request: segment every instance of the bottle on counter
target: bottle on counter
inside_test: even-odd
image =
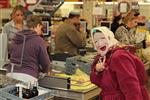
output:
[[[19,97],[19,86],[16,87],[16,92],[15,96]]]
[[[20,85],[19,90],[19,98],[22,98],[22,87]]]
[[[28,99],[33,97],[31,87],[31,82],[29,82],[28,85],[27,89],[23,89],[23,98]]]
[[[34,84],[32,90],[32,95],[33,97],[38,96],[39,93],[37,85],[37,81],[34,81]]]

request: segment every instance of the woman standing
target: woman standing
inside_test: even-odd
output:
[[[19,5],[17,5],[17,6],[13,8],[13,10],[11,14],[11,20],[7,23],[5,24],[3,28],[2,33],[7,34],[7,35],[9,42],[13,39],[16,33],[23,30],[24,29],[26,29],[26,26],[24,20],[24,16],[25,10],[23,6]]]
[[[123,24],[119,26],[115,32],[115,38],[120,42],[127,45],[135,45],[135,38],[134,27],[135,29],[138,23],[138,21],[137,17],[134,16],[134,12],[130,12],[129,14],[128,12],[128,15],[122,19],[123,23]]]
[[[4,55],[6,60],[8,59],[10,55],[9,56],[9,52],[8,54],[10,47],[9,49],[12,40],[16,35],[16,33],[23,30],[24,29],[26,29],[25,21],[24,20],[24,16],[25,10],[23,6],[19,5],[17,5],[17,6],[13,8],[13,10],[11,14],[11,20],[7,23],[5,24],[2,30],[2,34],[0,34],[4,36],[2,37],[4,37],[2,41],[3,41],[3,45],[5,48],[0,49],[2,50],[2,54],[6,54]]]
[[[120,46],[118,45],[118,41],[115,39],[113,34],[108,28],[104,27],[97,27],[92,30],[92,37],[94,45],[97,50],[98,54],[95,59],[93,63],[92,70],[90,76],[91,82],[95,84],[102,89],[102,91],[100,95],[102,96],[102,100],[149,100],[148,94],[146,88],[145,89],[145,85],[147,78],[147,76],[145,71],[143,62],[136,56],[133,54],[134,50],[134,48],[133,47],[125,46]]]

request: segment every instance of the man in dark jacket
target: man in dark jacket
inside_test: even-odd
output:
[[[7,75],[13,78],[23,81],[27,82],[30,81],[37,81],[38,76],[40,72],[47,73],[49,68],[51,68],[50,63],[49,57],[47,53],[46,47],[44,43],[44,41],[40,36],[42,33],[42,21],[39,16],[31,15],[27,17],[27,27],[29,28],[28,30],[24,30],[18,33],[17,33],[16,37],[12,40],[12,43],[10,49],[10,57],[11,67],[10,65],[8,69],[8,73]],[[14,68],[10,68],[13,67],[14,65]],[[11,70],[12,69],[14,70]],[[12,72],[14,73],[11,73]]]

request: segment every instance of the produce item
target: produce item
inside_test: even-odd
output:
[[[63,74],[55,74],[55,76],[65,78],[71,78],[71,89],[74,90],[84,90],[89,89],[95,86],[95,85],[90,82],[90,80],[89,75],[88,75],[79,69],[77,69],[75,74],[71,75]]]

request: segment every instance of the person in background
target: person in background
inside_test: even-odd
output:
[[[11,20],[7,23],[5,24],[2,30],[2,33],[7,34],[8,39],[9,43],[14,37],[16,33],[23,30],[24,29],[26,29],[25,21],[24,20],[24,16],[25,10],[23,6],[19,5],[18,5],[14,7],[13,10],[11,14]]]
[[[147,80],[147,75],[145,71],[143,62],[136,56],[134,54],[134,49],[132,46],[122,45],[114,38],[114,34],[106,27],[95,27],[97,28],[93,28],[91,33],[94,45],[97,50],[98,54],[95,58],[95,59],[92,65],[90,77],[91,82],[95,84],[103,90],[100,94],[102,98],[102,100],[149,100],[148,94],[146,89],[145,84]]]
[[[120,25],[119,21],[121,20],[121,14],[120,14],[116,16],[114,16],[113,22],[111,24],[111,30],[115,35],[115,33],[117,29]]]
[[[55,47],[56,52],[54,53],[66,53],[66,51],[69,55],[73,56],[78,55],[78,48],[81,48],[85,46],[86,44],[86,35],[87,34],[83,33],[83,27],[81,27],[81,26],[77,28],[76,26],[78,26],[80,22],[80,13],[77,11],[71,11],[69,14],[68,19],[62,24],[58,27],[56,33],[56,38],[55,36],[56,42],[55,40],[56,44],[55,46],[56,48]]]
[[[2,53],[5,54],[5,58],[6,62],[8,60],[10,56],[8,52],[9,52],[9,48],[11,43],[11,40],[15,37],[16,33],[22,30],[27,28],[25,24],[24,17],[25,10],[23,6],[19,5],[18,5],[14,7],[12,12],[11,15],[11,20],[7,23],[6,23],[2,29],[2,34],[0,35],[2,35],[6,38],[1,41],[3,41],[3,45],[5,45],[5,48],[1,48],[3,49],[0,51],[4,52]]]
[[[138,20],[134,15],[134,12],[131,12],[127,14],[128,15],[121,20],[123,20],[123,24],[119,27],[118,28],[115,33],[115,38],[120,42],[127,45],[135,45],[135,34],[131,29],[135,28],[137,26]]]
[[[14,78],[18,80],[24,81],[26,82],[30,81],[32,82],[37,81],[38,77],[40,72],[47,73],[48,73],[49,70],[51,70],[50,62],[49,58],[44,41],[40,36],[42,33],[42,27],[43,27],[41,18],[38,16],[33,15],[29,15],[26,20],[28,29],[26,29],[17,33],[13,40],[12,39],[10,50],[10,60],[11,64],[8,66],[7,67],[7,76]],[[13,66],[11,65],[14,65],[14,68],[12,68]]]
[[[144,16],[139,15],[137,16],[138,22],[138,24],[136,28],[135,35],[135,40],[138,48],[140,49],[141,48],[145,48],[149,46],[149,44],[150,43],[146,42],[146,38],[148,34],[149,36],[149,33],[147,29],[145,23],[146,25],[146,17]]]

